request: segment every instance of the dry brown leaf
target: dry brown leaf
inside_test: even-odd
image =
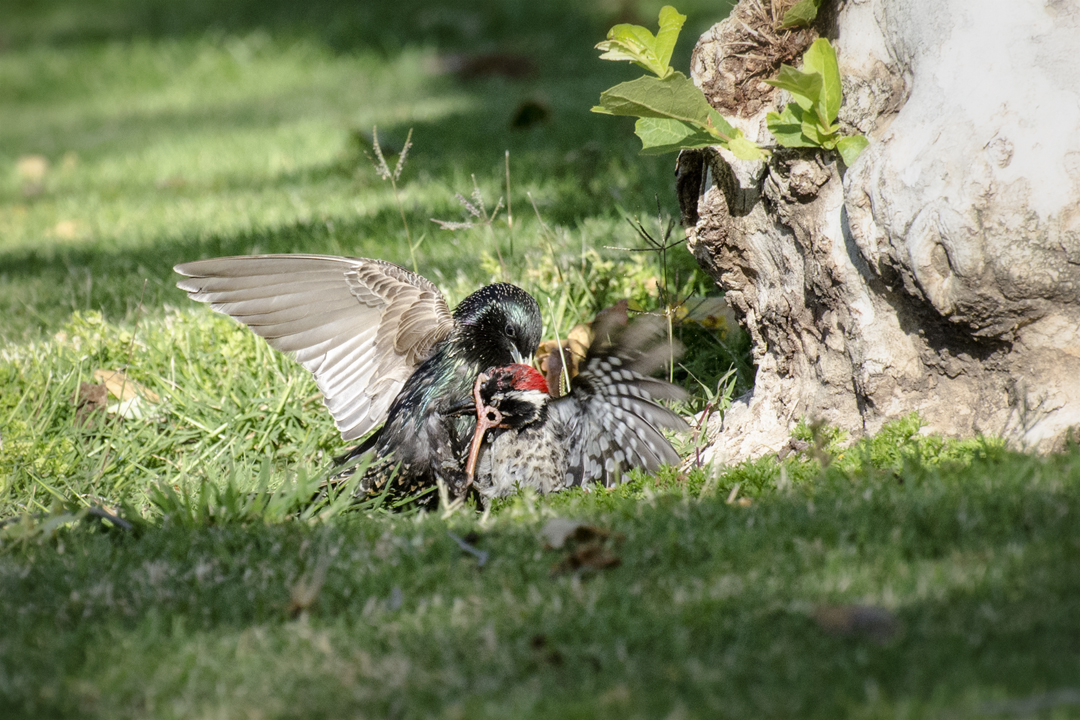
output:
[[[550,570],[554,574],[575,571],[580,569],[597,570],[618,566],[622,560],[608,548],[608,540],[613,539],[617,542],[621,540],[622,536],[602,528],[563,518],[551,518],[541,529],[545,549],[560,549],[566,547],[569,542],[573,544],[559,562],[555,563]]]
[[[16,161],[16,171],[21,181],[28,183],[40,184],[44,179],[48,171],[49,165],[47,158],[41,155],[33,154],[20,156]]]
[[[568,374],[571,379],[577,374],[578,366],[577,357],[572,353],[568,344],[564,344],[560,354],[558,343],[552,339],[541,343],[535,355],[537,368],[545,375],[551,397],[560,397],[565,389],[563,378],[563,360],[566,359]]]
[[[535,75],[537,71],[536,63],[531,57],[521,54],[501,52],[491,52],[493,53],[448,55],[440,58],[441,71],[456,74],[463,78],[470,79],[488,77],[503,77],[511,79],[523,79]]]
[[[561,396],[565,390],[563,375],[563,362],[567,365],[567,376],[572,380],[578,373],[594,337],[593,326],[598,320],[610,314],[616,314],[616,324],[627,325],[629,301],[624,299],[599,312],[593,322],[578,324],[571,329],[566,338],[562,340],[562,353],[559,352],[560,345],[557,340],[551,339],[541,342],[534,356],[537,369],[545,375],[551,395],[555,397]]]
[[[545,544],[545,547],[553,549],[561,548],[568,538],[580,528],[583,524],[576,521],[557,517],[549,520],[545,523],[540,532]]]
[[[822,605],[815,608],[812,615],[815,620],[822,629],[830,634],[849,636],[865,636],[878,643],[885,643],[894,636],[899,628],[899,622],[894,614],[884,608],[860,605]]]
[[[593,333],[591,323],[587,324],[582,323],[575,326],[568,334],[567,343],[571,352],[579,359],[584,359],[591,344],[593,337]]]
[[[72,240],[77,238],[81,235],[79,224],[72,220],[65,220],[57,223],[52,229],[52,233],[58,238],[64,240]]]
[[[591,570],[600,570],[615,567],[621,564],[621,559],[608,550],[601,542],[595,541],[582,544],[569,553],[558,563],[551,568],[554,574],[582,569]]]
[[[107,405],[108,393],[104,385],[83,382],[80,386],[72,402],[76,407],[76,424],[84,425],[96,411],[104,411]]]
[[[109,394],[123,402],[139,397],[154,404],[160,402],[159,395],[131,379],[123,372],[104,369],[96,369],[93,374],[94,380],[103,383]]]

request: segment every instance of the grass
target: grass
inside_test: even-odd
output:
[[[640,157],[629,123],[587,113],[601,90],[627,77],[626,68],[597,61],[592,46],[615,20],[653,21],[658,3],[406,3],[36,0],[7,10],[0,34],[0,518],[19,518],[0,527],[0,696],[7,715],[27,717],[924,717],[1034,714],[1063,718],[1077,714],[1080,451],[1042,459],[1006,451],[993,440],[950,442],[922,434],[914,417],[856,444],[807,425],[795,434],[811,444],[803,456],[634,478],[613,492],[512,497],[488,514],[391,512],[377,500],[347,513],[341,502],[300,510],[341,445],[310,376],[241,327],[190,302],[175,288],[172,264],[200,257],[257,252],[312,252],[373,256],[411,265],[407,221],[419,268],[455,301],[493,278],[515,281],[538,295],[552,336],[626,296],[645,309],[660,305],[656,256],[608,249],[643,244],[624,217],[676,213],[669,157]],[[675,325],[689,349],[677,379],[698,392],[687,409],[716,411],[753,380],[744,337],[685,323]],[[528,78],[466,78],[436,70],[449,55],[474,51],[520,53],[536,67]],[[471,219],[455,196],[481,191],[489,211],[506,192],[505,151],[509,150],[513,219],[450,233],[430,221]],[[414,142],[396,189],[379,178],[366,152],[373,125],[385,150]],[[682,248],[668,252],[669,287],[681,296],[716,292]],[[542,529],[552,517],[576,518],[601,530],[566,548],[545,548]],[[123,371],[128,404],[110,396],[96,411],[83,386],[102,371]],[[725,10],[697,1],[680,5],[693,38]],[[547,118],[517,130],[510,122],[525,100],[543,109]]]
[[[641,480],[609,495],[574,493],[547,501],[518,497],[490,518],[353,516],[329,523],[228,523],[191,527],[169,524],[135,533],[72,531],[43,544],[28,541],[5,560],[0,688],[31,716],[170,717],[226,716],[565,717],[927,717],[994,714],[1011,699],[1035,696],[1054,705],[1057,690],[1074,687],[1078,667],[1075,609],[1080,555],[1080,456],[1034,459],[987,446],[972,452],[967,464],[900,468],[900,472],[818,473],[786,490],[763,486],[749,506],[726,502],[728,477],[709,487],[705,478]],[[554,572],[568,551],[545,549],[538,535],[546,517],[579,517],[619,534],[604,545],[622,564],[605,570]],[[853,603],[885,608],[894,624],[884,638],[829,629],[819,618]],[[448,533],[465,534],[490,557],[481,567]],[[1070,717],[1068,704],[1045,716]]]

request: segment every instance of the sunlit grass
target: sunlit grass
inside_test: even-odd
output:
[[[385,149],[399,148],[412,127],[414,145],[398,187],[420,268],[455,303],[485,282],[511,280],[538,296],[551,337],[625,297],[639,307],[660,311],[657,257],[604,248],[642,246],[626,215],[660,235],[655,208],[676,216],[671,157],[640,157],[629,123],[588,113],[601,90],[627,77],[626,68],[596,61],[592,46],[615,20],[653,20],[660,3],[369,3],[190,0],[178,2],[31,0],[8,10],[0,27],[0,607],[0,694],[9,713],[27,717],[867,717],[979,715],[1015,698],[1067,717],[1077,669],[1080,464],[1075,450],[1047,459],[1011,453],[991,438],[952,443],[920,432],[918,418],[908,417],[857,443],[806,423],[795,432],[807,451],[728,467],[665,468],[656,478],[635,473],[617,489],[507,498],[486,516],[469,507],[427,513],[306,504],[343,445],[309,375],[244,328],[189,301],[175,286],[174,264],[202,257],[263,252],[332,253],[410,262],[409,245],[391,187],[378,178],[366,150],[373,125]],[[676,324],[688,351],[675,378],[696,392],[686,409],[718,411],[754,377],[744,337]],[[540,530],[553,516],[578,518],[607,532],[598,543],[619,565],[565,572],[571,549],[546,548]],[[447,53],[519,52],[537,65],[530,77],[462,79],[437,69]],[[506,194],[505,151],[509,151],[513,226],[504,212],[489,226],[450,233],[430,220],[467,220],[456,195],[480,190],[490,210]],[[98,371],[123,371],[138,399],[88,408],[83,392]],[[668,257],[669,291],[696,296],[717,291],[681,247]],[[821,617],[850,618],[852,605],[883,613],[887,626],[838,630]],[[724,11],[713,2],[682,3],[692,38]],[[525,99],[547,108],[547,120],[516,130],[509,121]],[[675,439],[683,455],[695,458],[694,438]]]

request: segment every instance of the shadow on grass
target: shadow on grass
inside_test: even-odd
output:
[[[811,505],[805,496],[769,496],[747,508],[661,496],[650,504],[629,501],[595,521],[622,534],[613,549],[623,561],[618,568],[575,576],[551,573],[561,553],[542,549],[532,523],[499,522],[473,540],[492,556],[482,570],[446,535],[446,523],[363,519],[321,527],[261,526],[151,531],[142,538],[67,537],[65,556],[45,546],[30,551],[0,602],[10,622],[0,654],[19,697],[42,710],[80,707],[94,687],[104,716],[139,697],[173,705],[211,697],[217,684],[246,689],[245,700],[332,716],[358,711],[415,716],[461,702],[471,717],[624,717],[628,709],[657,718],[682,705],[689,717],[888,717],[905,709],[915,717],[976,708],[989,700],[1029,696],[1074,685],[1080,630],[1072,599],[1080,592],[1078,525],[1071,520],[1080,509],[1075,462],[1032,488],[1017,480],[979,480],[979,473],[1017,469],[987,464],[954,483],[937,478],[914,487],[839,485],[818,490]],[[837,603],[891,605],[899,630],[888,639],[830,632],[814,621],[814,607]],[[332,558],[308,619],[289,620],[290,588],[322,558]],[[210,702],[226,711],[237,698],[217,696]],[[52,701],[29,691],[51,686]]]
[[[423,122],[381,128],[400,142],[411,125],[415,143],[406,175],[420,192],[433,187],[446,197],[472,191],[471,176],[501,186],[503,150],[510,150],[517,215],[531,214],[523,196],[527,188],[540,200],[545,223],[572,227],[591,218],[616,216],[619,204],[652,208],[655,194],[674,209],[669,158],[639,158],[629,123],[595,116],[587,111],[603,88],[626,78],[626,68],[596,61],[592,45],[611,21],[612,9],[573,2],[493,2],[432,6],[426,3],[362,3],[322,0],[306,3],[189,0],[178,4],[115,0],[90,6],[72,2],[40,0],[19,7],[5,33],[11,51],[32,45],[61,47],[135,38],[164,39],[266,30],[276,36],[313,35],[342,54],[375,47],[390,52],[433,45],[445,50],[505,50],[527,55],[537,68],[535,77],[519,81],[496,77],[469,81],[431,74],[423,80],[432,99],[458,98],[471,109]],[[366,216],[343,209],[350,193],[385,192],[353,138],[370,127],[340,127],[341,151],[333,161],[268,176],[242,172],[205,177],[192,165],[192,177],[184,177],[185,157],[177,156],[177,176],[146,182],[140,177],[99,177],[91,170],[30,199],[12,198],[22,213],[36,204],[85,208],[79,222],[100,229],[84,246],[50,240],[51,209],[38,214],[18,246],[0,252],[0,312],[8,317],[3,333],[8,340],[56,327],[74,309],[100,309],[112,320],[129,318],[136,307],[183,301],[173,286],[172,265],[192,258],[253,252],[315,252],[375,256],[402,263],[408,256],[396,211],[382,205]],[[100,119],[101,133],[85,127],[74,133],[68,148],[55,145],[62,132],[33,135],[9,147],[10,152],[41,152],[44,140],[60,154],[74,148],[89,158],[135,157],[161,141],[268,129],[312,117],[301,93],[291,105],[284,94],[217,108],[194,103],[189,109],[131,114],[118,107],[115,115]],[[252,214],[251,228],[224,231],[194,226],[180,232],[153,219],[134,221],[152,227],[140,238],[115,217],[183,212],[183,204],[233,192],[272,193],[267,203],[290,191],[318,192],[324,188],[338,195],[338,209],[308,219],[260,222],[259,212],[239,203],[236,212]],[[427,200],[408,208],[410,227],[429,236],[422,250],[423,271],[477,276],[476,254],[459,251],[457,242],[431,225],[429,218],[463,219],[460,207]],[[549,109],[548,118],[524,130],[512,130],[511,120],[522,100],[535,100]],[[225,227],[235,227],[226,205],[214,210]],[[725,9],[707,8],[709,21]]]
[[[90,202],[104,192],[131,208],[159,205],[165,213],[172,204],[236,192],[285,194],[292,190],[318,191],[321,187],[341,197],[375,191],[384,197],[370,215],[346,207],[310,220],[225,233],[187,232],[183,237],[167,234],[120,242],[105,235],[84,246],[46,243],[0,251],[0,311],[7,315],[9,339],[56,325],[73,310],[100,310],[113,320],[128,318],[141,302],[147,309],[183,301],[171,269],[174,264],[202,257],[253,253],[303,252],[371,256],[402,263],[409,257],[398,214],[388,195],[388,186],[377,179],[362,144],[343,127],[341,153],[329,163],[261,177],[246,173],[187,180],[181,174],[172,184],[152,185],[122,180],[105,188],[96,186],[44,194],[32,202],[55,202],[85,195]],[[586,116],[591,90],[566,85],[561,102],[580,107],[578,119],[568,109],[540,127],[512,132],[506,118],[512,112],[504,81],[469,82],[477,110],[414,125],[414,146],[405,178],[421,176],[414,186],[423,193],[437,177],[444,200],[428,199],[408,203],[407,217],[412,231],[430,235],[421,252],[425,273],[437,268],[445,276],[477,276],[477,257],[461,250],[451,233],[434,228],[429,218],[465,219],[457,201],[446,201],[455,191],[468,196],[472,189],[471,174],[498,187],[503,179],[502,149],[510,149],[518,215],[532,211],[523,205],[525,188],[538,193],[545,223],[572,227],[590,218],[615,215],[616,196],[635,198],[648,207],[658,187],[666,205],[675,203],[667,176],[671,158],[641,158],[620,138]],[[275,118],[261,115],[257,105],[238,108],[218,119],[203,109],[128,119],[132,132],[149,140],[166,133],[228,126],[233,129],[273,126]],[[403,139],[409,127],[384,127],[384,137]],[[501,188],[487,199],[492,202],[503,193]],[[608,240],[596,237],[594,244],[601,247]]]
[[[328,46],[341,53],[369,47],[391,55],[406,46],[427,45],[467,51],[520,48],[529,52],[556,51],[577,41],[591,48],[613,22],[653,22],[660,3],[648,3],[639,8],[636,3],[579,2],[575,0],[532,2],[525,0],[451,0],[434,4],[425,0],[370,1],[340,0],[310,0],[300,3],[287,0],[104,0],[90,4],[73,0],[26,0],[8,10],[9,16],[3,36],[6,45],[17,49],[32,45],[48,44],[59,47],[142,37],[154,39],[200,36],[206,33],[245,34],[259,29],[277,34],[314,33]],[[691,17],[690,28],[700,34],[699,26],[725,17],[734,0],[684,0],[678,8]],[[688,59],[690,48],[681,48]]]

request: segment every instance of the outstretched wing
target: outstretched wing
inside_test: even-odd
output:
[[[312,255],[265,255],[218,258],[176,265],[175,271],[188,277],[177,284],[195,300],[209,303],[214,310],[230,315],[266,339],[272,347],[291,354],[312,373],[344,440],[357,439],[384,422],[389,406],[411,373],[430,353],[434,345],[451,333],[454,321],[444,297],[433,283],[396,265],[379,260]]]
[[[682,389],[648,375],[681,353],[681,348],[668,345],[661,322],[646,315],[622,330],[610,321],[595,329],[595,339],[588,352],[582,369],[572,382],[571,393],[551,403],[551,411],[564,423],[569,446],[566,485],[577,485],[599,482],[609,486],[623,473],[636,466],[654,472],[661,464],[676,464],[681,459],[659,429],[684,430],[689,428],[680,416],[655,402],[659,399],[680,400],[686,396]]]

